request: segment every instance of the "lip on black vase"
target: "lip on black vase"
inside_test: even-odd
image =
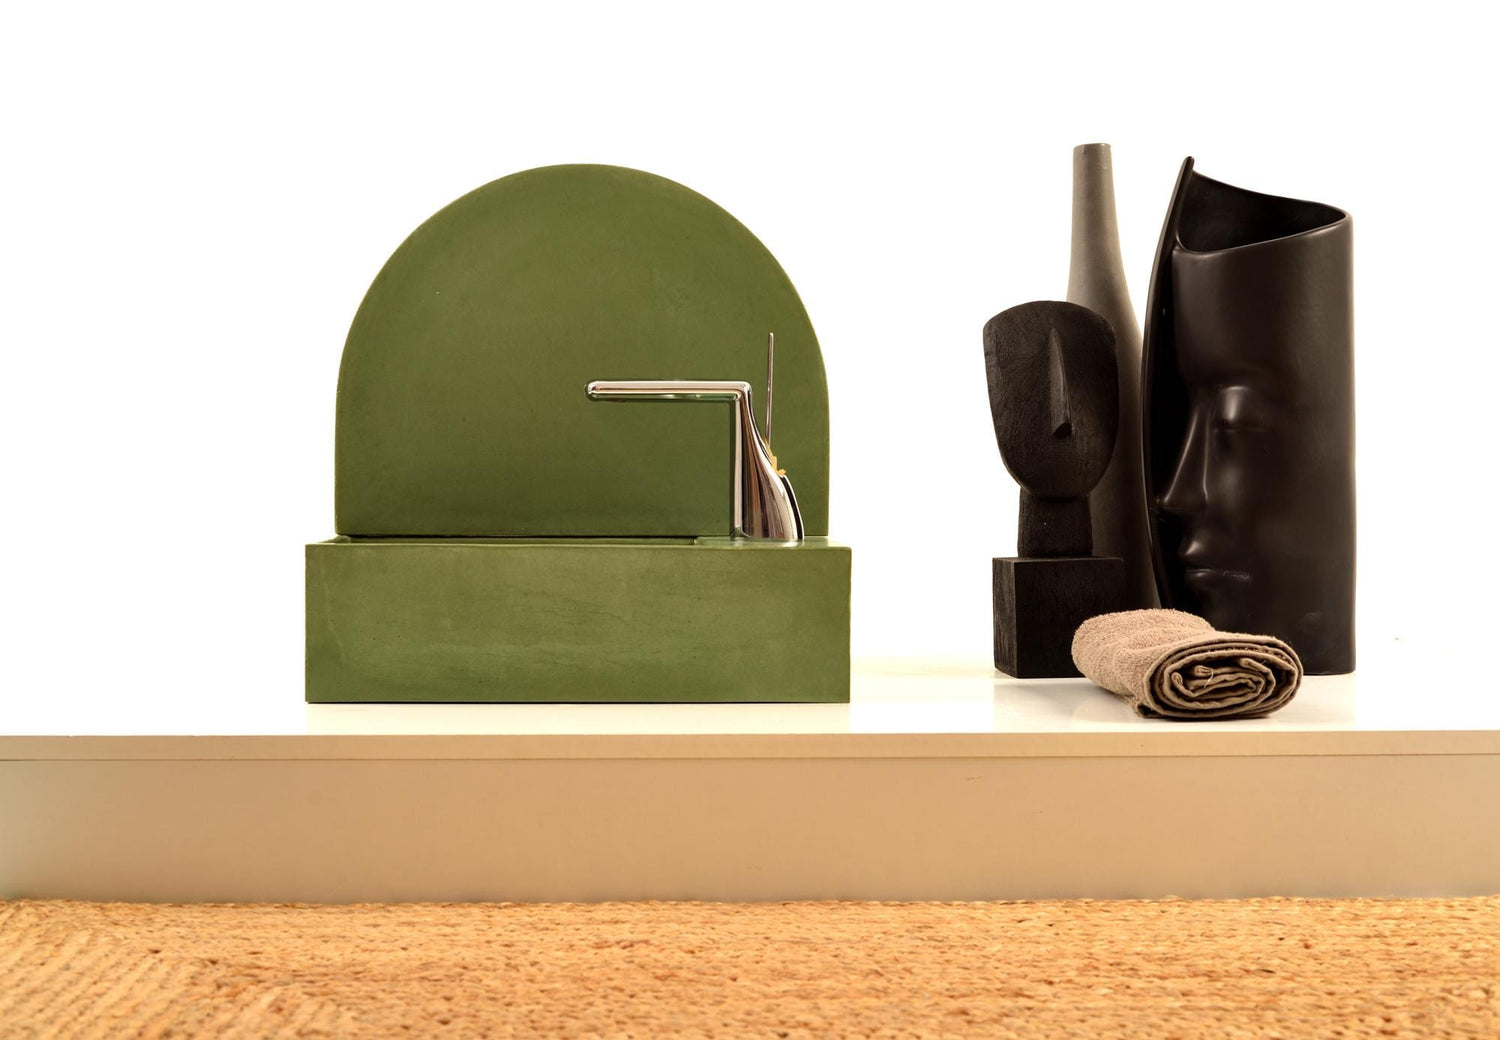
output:
[[[1352,307],[1352,219],[1333,206],[1252,192],[1198,175],[1190,158],[1184,161],[1162,232],[1151,280],[1145,321],[1143,434],[1152,555],[1162,604],[1202,615],[1220,630],[1276,635],[1294,646],[1309,674],[1343,673],[1354,669],[1355,502]]]
[[[1202,582],[1218,580],[1249,581],[1252,577],[1244,571],[1208,568],[1190,568],[1184,571],[1185,580],[1189,582]]]

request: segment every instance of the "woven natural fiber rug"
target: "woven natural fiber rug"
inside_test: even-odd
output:
[[[1467,900],[1166,902],[675,904],[265,906],[259,905],[164,906],[54,902],[0,903],[0,1035],[7,1037],[325,1036],[810,1037],[1315,1037],[1500,1037],[1500,898]]]

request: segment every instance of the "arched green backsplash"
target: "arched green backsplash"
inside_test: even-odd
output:
[[[487,184],[446,206],[412,233],[379,272],[356,315],[345,346],[339,378],[336,445],[336,530],[350,536],[681,536],[729,534],[732,502],[731,416],[727,406],[684,402],[591,402],[583,388],[592,379],[743,379],[756,387],[756,414],[763,420],[766,332],[777,334],[773,449],[793,482],[809,536],[827,534],[828,432],[826,380],[817,340],[797,292],[771,253],[726,210],[678,183],[640,171],[601,165],[562,165],[529,170]]]

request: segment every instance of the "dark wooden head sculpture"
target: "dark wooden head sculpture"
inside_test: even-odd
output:
[[[1064,302],[1042,301],[1015,306],[989,319],[983,333],[990,402],[998,446],[1005,466],[1021,488],[1018,553],[1021,557],[1090,555],[1092,548],[1087,496],[1105,472],[1113,452],[1119,409],[1114,335],[1108,322],[1088,308]]]

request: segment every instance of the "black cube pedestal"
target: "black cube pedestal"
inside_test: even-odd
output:
[[[1080,623],[1096,615],[1128,609],[1123,559],[1116,557],[1076,556],[1066,557],[994,558],[993,567],[994,662],[997,669],[1019,678],[1066,677],[1080,675],[1071,659],[1071,641]]]

